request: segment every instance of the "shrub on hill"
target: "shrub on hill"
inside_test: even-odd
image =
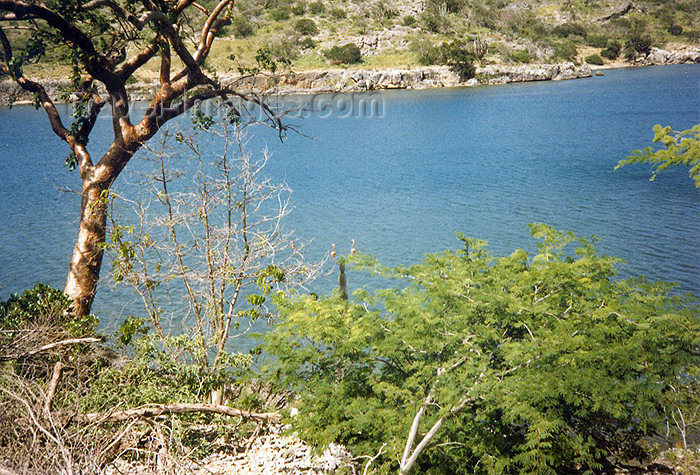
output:
[[[317,25],[312,19],[305,18],[297,21],[295,24],[294,28],[296,32],[302,35],[308,36],[312,36],[317,35],[319,31]]]
[[[596,54],[595,54],[584,57],[585,62],[592,65],[602,65],[605,63],[604,62],[600,55]]]
[[[530,63],[530,55],[528,49],[520,49],[522,50],[517,50],[513,52],[508,55],[508,60],[512,62],[521,63]]]
[[[291,11],[294,15],[299,16],[301,16],[305,14],[307,9],[307,6],[305,2],[297,2],[291,7]]]
[[[601,48],[605,48],[607,45],[608,39],[606,35],[588,35],[586,38],[586,44],[593,47]]]
[[[415,17],[411,15],[407,15],[402,18],[401,24],[404,26],[410,27],[415,25],[417,21]]]
[[[345,9],[337,7],[333,7],[335,8],[330,9],[328,13],[333,19],[340,20],[347,18],[347,13]]]
[[[326,8],[323,2],[319,0],[316,1],[312,2],[311,2],[308,7],[308,12],[313,15],[320,15],[326,12]]]
[[[582,38],[586,38],[587,32],[584,26],[580,24],[576,23],[564,23],[553,28],[552,33],[557,36],[564,38],[567,38],[571,36],[578,36]]]
[[[238,38],[243,38],[251,36],[255,33],[254,25],[247,17],[243,16],[235,16],[231,22],[231,26],[234,36]]]
[[[281,21],[288,20],[290,17],[291,11],[290,7],[282,6],[270,10],[270,18],[275,21]]]
[[[555,45],[554,51],[553,58],[558,61],[574,61],[577,53],[577,45],[571,40],[569,39]]]
[[[601,52],[601,56],[607,59],[612,60],[617,59],[622,49],[621,43],[616,40],[612,39],[608,41],[606,47]]]
[[[360,49],[355,43],[349,43],[341,46],[335,46],[325,52],[324,55],[334,64],[354,64],[362,62],[362,54]]]

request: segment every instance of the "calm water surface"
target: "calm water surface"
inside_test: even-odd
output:
[[[417,91],[389,91],[371,96],[383,100],[383,117],[347,118],[312,116],[301,121],[302,131],[315,139],[292,136],[281,145],[271,131],[261,131],[249,144],[253,152],[266,145],[273,154],[267,173],[290,184],[296,209],[287,222],[303,240],[310,240],[309,257],[320,258],[336,242],[340,253],[347,253],[353,237],[359,250],[372,253],[388,265],[418,262],[424,254],[459,246],[455,232],[488,240],[493,253],[505,254],[520,246],[532,251],[536,246],[528,236],[527,223],[539,221],[586,236],[601,236],[600,251],[623,258],[622,275],[644,275],[679,282],[679,291],[700,294],[700,193],[683,169],[670,170],[651,183],[648,166],[635,166],[613,171],[616,162],[650,143],[655,123],[684,129],[700,122],[700,65],[605,71],[605,76],[574,81],[531,83],[504,86]],[[45,114],[28,106],[0,111],[0,299],[42,281],[62,289],[77,229],[78,197],[64,188],[80,189],[77,174],[62,166],[67,149],[50,131]],[[101,286],[94,309],[104,322],[113,322],[128,309],[132,296]],[[335,273],[316,281],[315,290],[326,291],[334,285]],[[90,143],[94,154],[107,145],[96,138]],[[351,288],[363,282],[350,275]],[[99,124],[109,136],[109,121]]]

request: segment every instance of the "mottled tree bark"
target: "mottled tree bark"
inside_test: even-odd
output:
[[[108,190],[107,184],[85,179],[83,184],[79,227],[77,240],[74,248],[64,292],[74,301],[72,310],[75,315],[85,315],[89,314],[96,293],[104,252],[103,244],[106,238],[107,201],[103,193]]]

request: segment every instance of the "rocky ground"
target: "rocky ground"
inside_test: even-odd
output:
[[[273,425],[268,428],[267,432],[254,439],[248,448],[234,455],[219,453],[213,454],[198,463],[191,463],[177,467],[166,467],[164,462],[156,459],[154,468],[124,461],[118,462],[107,470],[106,475],[155,475],[166,472],[181,475],[323,475],[333,473],[344,467],[354,472],[358,462],[344,447],[333,444],[321,454],[314,453],[311,447],[299,440],[282,434],[282,427]]]

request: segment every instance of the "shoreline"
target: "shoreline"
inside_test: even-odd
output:
[[[345,93],[399,89],[411,89],[415,90],[454,87],[469,87],[489,85],[499,85],[522,82],[553,81],[586,78],[603,75],[604,70],[684,64],[700,64],[700,46],[676,51],[669,51],[653,48],[646,56],[636,58],[634,62],[620,61],[603,65],[564,63],[496,64],[477,67],[475,77],[466,81],[461,81],[459,76],[447,66],[434,66],[374,69],[339,69],[309,70],[243,78],[238,75],[220,75],[222,85],[235,85],[240,90],[246,92],[274,93],[280,95],[307,95]],[[23,90],[12,80],[4,79],[0,81],[0,107],[9,107],[13,105],[32,105],[31,94]],[[149,101],[158,85],[154,81],[131,84],[126,87],[133,101]],[[68,87],[68,82],[60,79],[50,79],[43,82],[48,92],[53,98]],[[56,103],[71,103],[70,97],[68,101],[56,101]]]

